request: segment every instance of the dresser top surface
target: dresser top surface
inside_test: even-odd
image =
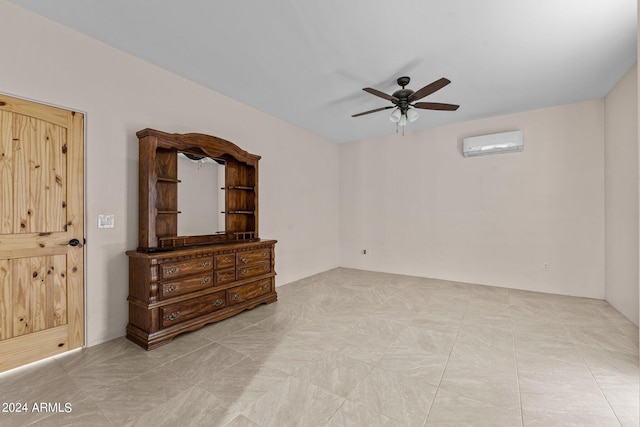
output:
[[[278,240],[257,239],[248,241],[234,241],[211,244],[168,250],[161,250],[149,252],[134,250],[127,251],[126,255],[130,257],[163,259],[161,258],[172,258],[177,256],[204,255],[208,253],[213,253],[238,250],[249,250],[249,249],[275,245]]]

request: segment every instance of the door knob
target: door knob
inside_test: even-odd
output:
[[[74,238],[75,239],[71,239],[68,243],[68,245],[72,246],[74,247],[79,245],[80,244],[79,240]]]

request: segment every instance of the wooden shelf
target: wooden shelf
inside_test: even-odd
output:
[[[173,210],[158,210],[157,213],[160,214],[179,214],[183,213],[181,211]]]
[[[225,212],[228,214],[236,214],[249,215],[253,215],[255,212],[256,211],[248,210],[232,210]]]
[[[255,187],[249,186],[244,186],[234,185],[236,186],[231,186],[227,187],[227,189],[234,190],[255,191]]]
[[[162,182],[176,183],[180,183],[181,181],[181,180],[173,178],[162,177],[158,177],[157,180],[157,181]]]

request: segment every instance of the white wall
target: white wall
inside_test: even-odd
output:
[[[340,148],[341,193],[340,198],[340,233],[342,266],[562,294],[599,298],[604,296],[604,100],[586,102],[462,123],[416,132],[409,125],[407,134],[343,144]],[[471,158],[464,158],[461,153],[461,137],[523,129],[525,141],[524,152]],[[432,112],[422,114],[421,120],[428,120]],[[361,255],[361,249],[367,249],[367,255]]]
[[[4,1],[0,1],[0,63],[0,92],[65,107],[86,113],[86,215],[87,243],[86,252],[87,344],[92,345],[124,334],[127,321],[128,261],[124,251],[137,247],[137,144],[136,131],[148,127],[170,132],[202,132],[230,140],[248,151],[263,156],[260,165],[260,237],[277,239],[276,254],[277,285],[279,285],[335,267],[339,264],[338,216],[339,150],[336,144],[207,89]],[[115,230],[98,230],[96,224],[97,213],[115,213]]]
[[[606,300],[632,321],[638,325],[638,272],[639,266],[638,231],[638,105],[637,90],[637,69],[635,65],[616,85],[605,98],[605,196],[605,260]]]

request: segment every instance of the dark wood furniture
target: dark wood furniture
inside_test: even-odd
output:
[[[248,153],[230,142],[216,137],[200,134],[171,134],[149,129],[137,132],[139,142],[139,241],[137,250],[127,252],[129,259],[129,323],[126,329],[127,338],[149,350],[170,341],[177,335],[229,317],[263,303],[276,302],[275,279],[275,240],[260,240],[258,233],[258,162],[260,156]],[[225,164],[225,230],[197,236],[178,236],[178,195],[179,191],[178,166],[178,153],[215,159]],[[214,220],[217,212],[201,212]],[[201,189],[209,189],[211,184],[204,182]]]

